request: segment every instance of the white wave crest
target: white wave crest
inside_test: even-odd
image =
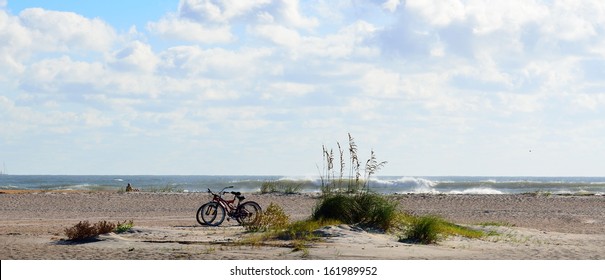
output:
[[[424,193],[435,194],[440,192],[433,188],[439,183],[427,179],[414,177],[403,177],[394,181],[397,188],[401,190],[400,192],[406,192],[405,190],[410,190],[407,192],[415,193]]]
[[[479,187],[481,188],[472,188],[460,191],[461,190],[453,190],[446,193],[448,194],[504,194],[504,192],[490,188],[483,188]]]

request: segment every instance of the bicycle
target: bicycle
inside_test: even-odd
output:
[[[234,195],[233,200],[225,200],[222,196],[228,192],[224,191],[234,186],[224,187],[219,193],[213,193],[209,188],[207,192],[213,195],[212,201],[205,203],[197,210],[196,219],[201,225],[218,226],[223,223],[225,216],[235,219],[239,224],[244,226],[252,224],[258,221],[262,212],[262,210],[259,204],[253,201],[241,202],[246,198],[239,192],[232,191],[229,193]],[[237,205],[234,203],[237,199]]]

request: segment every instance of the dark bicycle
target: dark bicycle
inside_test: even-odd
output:
[[[244,226],[252,224],[258,221],[262,212],[262,210],[259,204],[253,201],[241,202],[246,198],[239,192],[232,191],[229,193],[234,195],[233,200],[225,200],[222,196],[228,192],[224,191],[234,186],[224,187],[219,193],[213,193],[209,188],[207,192],[213,195],[212,201],[205,203],[197,210],[196,219],[201,225],[218,226],[223,223],[225,217],[234,218],[239,224]]]

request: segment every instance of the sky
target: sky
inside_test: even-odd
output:
[[[508,1],[464,0],[439,1],[435,0],[292,0],[70,1],[0,0],[0,160],[10,174],[213,175],[266,175],[317,176],[322,166],[322,145],[337,151],[340,142],[348,159],[348,132],[354,137],[362,163],[374,152],[378,160],[388,162],[377,175],[421,176],[604,176],[605,164],[605,2],[598,0],[512,0]]]

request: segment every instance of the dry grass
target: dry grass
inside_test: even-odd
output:
[[[93,238],[97,236],[102,234],[106,234],[111,232],[117,227],[114,223],[103,221],[98,222],[93,225],[91,225],[89,221],[81,221],[72,227],[65,229],[65,233],[69,240],[75,241],[79,241]]]
[[[277,230],[285,228],[289,223],[289,217],[278,204],[270,203],[268,207],[263,212],[260,217],[257,221],[245,227],[249,231],[255,232],[260,231]]]

